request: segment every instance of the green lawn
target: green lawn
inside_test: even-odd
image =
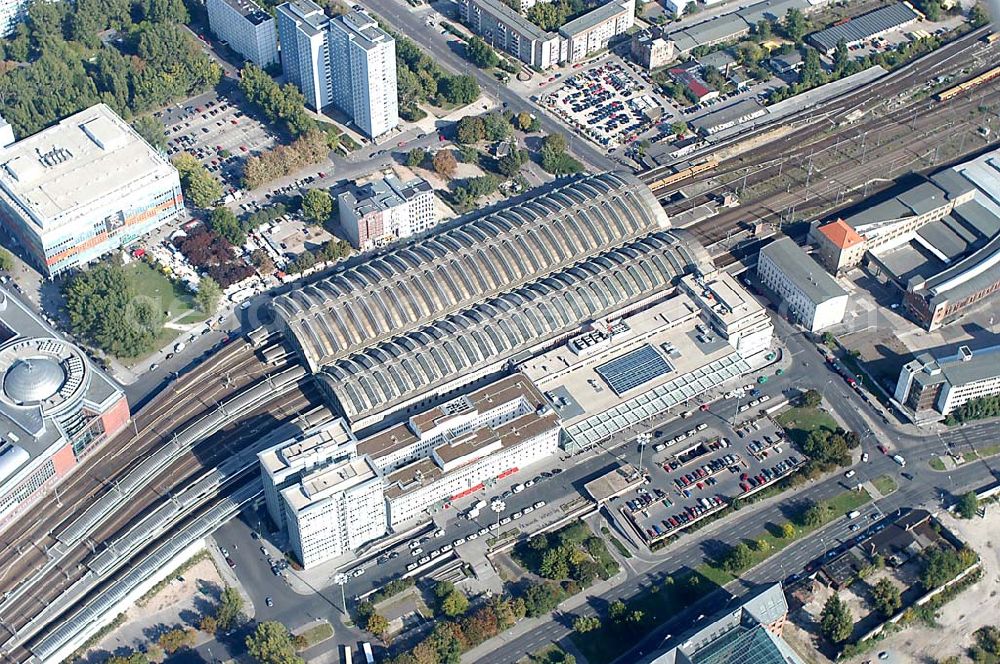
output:
[[[897,489],[897,484],[891,476],[887,475],[882,475],[875,479],[871,482],[883,497],[891,493]]]
[[[555,644],[550,644],[518,660],[516,664],[562,664],[565,660],[567,653]]]
[[[776,419],[786,430],[794,443],[801,445],[812,431],[823,428],[832,432],[836,430],[837,425],[833,418],[828,413],[817,408],[793,407],[779,414]]]
[[[167,277],[143,261],[134,261],[124,268],[127,277],[134,286],[137,293],[153,299],[160,311],[164,312],[165,319],[169,321],[183,314],[191,312],[196,308],[192,294],[183,286],[172,281]],[[199,312],[195,312],[199,316],[198,320],[202,320],[206,317]]]
[[[946,469],[945,465],[943,461],[940,457],[934,457],[929,461],[929,465],[933,470],[940,471],[945,471]]]
[[[326,640],[332,637],[334,633],[330,624],[326,622],[321,622],[308,629],[301,633],[307,644],[307,648]]]

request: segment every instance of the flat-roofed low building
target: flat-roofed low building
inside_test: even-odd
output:
[[[128,246],[175,217],[184,207],[177,170],[105,104],[97,104],[0,150],[0,212],[4,225],[21,246],[21,255],[49,277],[83,265],[123,246]]]
[[[710,136],[718,133],[750,122],[767,114],[767,109],[755,99],[745,99],[702,116],[690,122],[695,131],[704,136]]]
[[[701,309],[703,317],[715,331],[745,358],[770,348],[774,330],[773,323],[764,306],[759,302],[727,272],[719,271],[709,275],[693,274],[685,275],[679,282]]]
[[[277,30],[275,19],[252,0],[206,0],[206,7],[211,31],[219,38],[227,41],[230,47],[239,54],[263,68],[278,64]]]
[[[337,418],[280,443],[258,453],[266,506],[270,517],[282,530],[287,526],[283,500],[279,497],[282,490],[299,482],[303,474],[356,456],[358,441],[345,420]]]
[[[353,553],[361,546],[386,534],[386,510],[382,475],[368,457],[360,456],[308,472],[295,484],[280,491],[287,515],[289,540],[293,551],[304,568]]]
[[[952,413],[971,400],[1000,394],[1000,346],[992,346],[973,350],[968,346],[963,345],[952,355],[936,357],[929,353],[922,353],[902,366],[893,396],[910,418],[919,423],[938,421]]]
[[[359,452],[370,457],[385,475],[386,493],[389,526],[394,529],[422,518],[450,502],[470,494],[529,465],[556,453],[561,430],[560,419],[551,409],[542,395],[525,375],[513,374],[473,392],[412,416],[407,421],[363,440],[359,443]]]
[[[757,270],[761,282],[781,298],[781,304],[804,326],[811,331],[816,332],[842,322],[849,297],[842,287],[790,238],[784,237],[769,244],[760,251]]]
[[[809,35],[806,39],[822,53],[831,54],[835,51],[838,43],[843,42],[850,47],[893,31],[917,21],[921,17],[908,2],[901,2],[891,5],[885,6]]]

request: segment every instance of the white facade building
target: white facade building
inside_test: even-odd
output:
[[[377,138],[392,130],[399,124],[395,51],[395,40],[379,27],[373,18],[359,11],[352,11],[331,20],[329,26],[330,62],[332,69],[332,100],[335,106],[351,116],[357,126],[369,137]]]
[[[282,442],[258,453],[265,499],[269,515],[276,525],[283,529],[287,527],[286,515],[280,493],[286,488],[299,483],[304,474],[357,456],[357,440],[345,420],[338,418],[309,430],[294,438]]]
[[[992,396],[1000,394],[1000,345],[974,350],[962,345],[954,355],[937,358],[925,352],[902,366],[893,397],[916,423],[938,421],[973,399]]]
[[[683,288],[701,308],[703,317],[715,331],[745,358],[770,348],[774,330],[772,321],[765,308],[727,272],[719,271],[708,276],[690,274],[683,277],[680,282]]]
[[[399,123],[394,39],[379,27],[374,19],[363,12],[355,11],[333,18],[328,17],[319,6],[310,0],[295,0],[277,7],[282,67],[287,80],[299,87],[312,109],[321,110],[331,104],[350,116],[358,128],[370,137],[377,138],[394,129]]]
[[[618,35],[625,34],[635,24],[635,0],[612,0],[567,23],[560,28],[559,33],[566,41],[565,60],[571,63],[577,62],[600,50],[607,48],[611,39]]]
[[[339,220],[352,246],[363,251],[422,232],[434,226],[438,220],[435,210],[433,189],[425,179],[417,178],[404,183],[394,176],[349,189],[338,196]]]
[[[386,508],[383,491],[383,480],[378,470],[365,455],[309,472],[302,477],[300,482],[281,491],[288,517],[288,534],[294,552],[305,568],[351,553],[364,544],[386,534]]]
[[[410,417],[408,421],[361,441],[358,448],[360,454],[368,455],[385,475],[386,497],[389,526],[393,529],[426,515],[427,511],[484,488],[485,485],[555,453],[558,448],[561,427],[559,417],[549,409],[544,398],[530,380],[522,374],[513,374],[468,395],[457,398],[433,409]]]
[[[784,237],[768,245],[760,251],[757,269],[761,282],[782,298],[782,303],[809,331],[816,332],[841,322],[846,312],[848,296],[844,290],[830,275],[790,238]]]
[[[251,0],[205,0],[211,32],[220,38],[227,41],[232,49],[261,67],[265,68],[278,63],[277,33],[275,19]]]
[[[0,217],[23,249],[23,255],[44,273],[51,276],[85,264],[113,250],[130,244],[172,219],[184,208],[178,173],[163,154],[154,149],[106,105],[98,104],[0,150]]]
[[[320,6],[310,0],[293,0],[276,7],[278,34],[281,46],[280,53],[282,68],[287,81],[297,86],[303,94],[307,105],[318,111],[332,103],[332,86],[329,47],[327,38],[329,19]]]

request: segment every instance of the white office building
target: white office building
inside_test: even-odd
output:
[[[30,4],[30,0],[0,0],[0,36],[7,37],[11,36],[16,29],[18,24],[25,18],[28,7]]]
[[[304,474],[355,457],[357,453],[357,440],[345,420],[339,418],[306,431],[301,434],[258,453],[265,499],[269,515],[276,525],[283,529],[287,528],[287,519],[284,508],[285,504],[279,495],[283,490],[300,482]]]
[[[386,534],[386,508],[381,474],[368,457],[360,456],[312,471],[302,476],[300,482],[281,491],[288,517],[288,531],[290,543],[296,556],[305,568],[351,553],[364,544]]]
[[[282,67],[288,81],[294,83],[303,93],[309,106],[317,110],[333,105],[349,116],[358,128],[370,137],[377,138],[394,129],[399,123],[394,39],[379,27],[374,19],[363,12],[355,11],[333,18],[327,17],[321,8],[310,0],[295,0],[277,7]]]
[[[277,32],[275,19],[251,0],[205,0],[211,32],[219,38],[228,42],[230,47],[245,58],[264,68],[278,63]]]
[[[352,245],[356,248],[365,251],[424,231],[434,226],[438,220],[435,210],[433,189],[426,180],[416,178],[404,183],[394,176],[349,189],[338,196],[338,207],[340,223]]]
[[[297,86],[303,94],[307,105],[318,111],[332,103],[332,86],[329,48],[327,38],[329,19],[320,6],[310,0],[294,0],[276,7],[278,34],[281,46],[280,53],[283,72],[287,81]]]
[[[714,332],[727,341],[731,347],[737,350],[744,359],[770,348],[774,330],[772,322],[764,306],[759,302],[727,272],[719,271],[709,275],[695,274],[684,275],[680,282],[683,290],[699,305],[703,318]]]
[[[533,463],[557,452],[561,428],[560,418],[547,406],[547,402],[531,381],[522,374],[513,374],[474,392],[413,416],[403,423],[361,441],[358,448],[360,454],[370,456],[385,476],[386,498],[389,526],[394,529],[419,519],[450,502],[479,491]]]
[[[784,237],[764,247],[759,254],[757,270],[761,282],[781,298],[781,304],[804,326],[812,332],[819,331],[841,322],[846,312],[848,296],[844,290],[827,272],[790,238]]]
[[[52,276],[87,263],[109,252],[132,243],[174,218],[184,208],[178,173],[165,156],[153,148],[107,106],[99,104],[68,117],[36,134],[0,149],[0,216],[4,225],[16,239],[22,249],[21,254],[47,276]]]
[[[935,357],[928,353],[923,353],[902,366],[893,397],[904,412],[917,423],[931,422],[940,420],[971,400],[1000,394],[1000,345],[973,350],[966,346],[961,346],[954,355]]]

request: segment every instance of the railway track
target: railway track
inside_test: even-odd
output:
[[[26,661],[31,655],[23,648],[25,640],[45,625],[35,625],[28,634],[24,632],[36,616],[45,611],[65,592],[87,576],[85,561],[103,549],[102,545],[112,540],[164,502],[170,500],[170,494],[197,480],[207,469],[218,465],[242,449],[260,440],[262,429],[280,426],[293,420],[298,413],[320,402],[316,388],[309,384],[274,401],[262,404],[232,426],[211,436],[191,449],[166,468],[156,483],[141,490],[129,503],[96,529],[87,542],[78,543],[67,551],[56,568],[47,574],[46,583],[36,585],[32,592],[22,595],[16,602],[4,607],[4,625],[8,632],[0,634],[0,648],[8,649],[7,657],[13,661]],[[51,624],[73,607],[58,607],[58,614],[49,618],[45,624]],[[137,556],[154,545],[155,539],[131,554]],[[92,591],[109,582],[113,576],[99,580]],[[12,631],[17,633],[17,645],[11,648]]]

